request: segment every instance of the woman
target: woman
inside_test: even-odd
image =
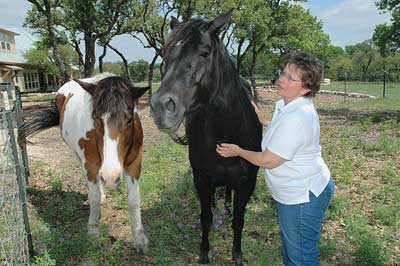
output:
[[[306,53],[296,53],[284,58],[284,69],[279,78],[278,94],[283,98],[276,103],[273,119],[269,122],[262,119],[259,109],[253,104],[261,123],[267,127],[262,142],[262,152],[257,152],[246,150],[234,144],[225,144],[217,145],[217,151],[221,156],[228,157],[239,156],[254,164],[265,168],[265,180],[275,201],[281,233],[283,261],[286,266],[292,266],[319,265],[318,245],[322,223],[328,206],[333,196],[334,190],[334,183],[329,170],[321,156],[319,119],[311,98],[315,95],[320,88],[323,72],[323,67],[320,61],[313,55]]]

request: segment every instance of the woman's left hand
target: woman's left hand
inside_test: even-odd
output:
[[[216,150],[218,154],[224,157],[233,157],[240,156],[240,153],[241,149],[238,145],[234,144],[232,144],[222,143],[221,145],[217,144],[217,146]]]

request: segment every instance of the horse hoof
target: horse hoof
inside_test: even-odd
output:
[[[137,252],[139,253],[146,254],[148,251],[148,245],[149,241],[145,234],[144,234],[143,230],[141,230],[135,233],[133,238],[134,246]]]
[[[88,226],[88,236],[93,237],[99,237],[100,235],[100,231],[98,226]]]

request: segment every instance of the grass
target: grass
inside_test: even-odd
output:
[[[320,88],[323,90],[338,91],[343,91],[347,90],[347,93],[358,93],[375,96],[375,97],[382,98],[383,96],[383,82],[360,82],[350,81],[345,83],[343,82],[334,81],[329,85],[324,85]],[[385,91],[385,97],[389,99],[394,99],[392,98],[400,99],[400,83],[387,83]]]
[[[89,210],[85,202],[87,196],[84,192],[69,190],[63,179],[65,169],[49,169],[49,165],[41,161],[34,162],[31,166],[32,175],[49,181],[44,185],[31,186],[28,191],[32,232],[35,248],[39,255],[35,258],[34,265],[129,265],[134,262],[138,265],[197,265],[200,238],[199,219],[199,203],[195,192],[187,154],[187,147],[179,146],[163,135],[156,145],[145,148],[141,178],[142,216],[150,242],[150,252],[145,256],[135,254],[125,239],[110,237],[111,232],[110,225],[102,224],[100,237],[95,240],[86,236],[86,226]],[[335,196],[329,208],[319,245],[322,265],[375,265],[396,266],[400,255],[400,180],[399,149],[400,101],[390,98],[341,103],[317,104],[321,120],[321,141],[323,157],[331,170],[336,183]],[[256,190],[247,208],[242,246],[247,265],[282,265],[280,250],[280,238],[274,205],[260,171]],[[222,218],[214,220],[210,240],[212,265],[230,265],[232,237],[229,217],[222,214],[223,205],[218,195],[217,212]],[[106,192],[109,198],[105,206],[116,215],[114,223],[130,224],[127,212],[126,189],[123,185],[120,190]]]

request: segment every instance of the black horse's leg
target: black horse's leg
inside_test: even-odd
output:
[[[240,189],[235,190],[234,197],[234,210],[233,217],[232,226],[234,233],[233,245],[232,252],[233,259],[235,263],[235,266],[244,266],[243,262],[241,246],[241,240],[242,232],[244,224],[244,215],[246,206],[251,196],[254,189],[255,184],[255,180],[241,186]]]
[[[230,186],[229,188],[228,184],[225,189],[225,201],[224,205],[225,209],[227,212],[226,214],[231,214],[231,210],[232,196],[232,190]]]
[[[212,187],[204,182],[205,178],[194,174],[194,181],[197,192],[200,200],[201,208],[201,216],[200,218],[201,222],[202,234],[202,238],[200,246],[200,261],[199,261],[201,265],[208,265],[209,261],[208,253],[210,249],[208,237],[210,228],[212,222],[212,218],[211,205],[213,195],[213,191]]]

